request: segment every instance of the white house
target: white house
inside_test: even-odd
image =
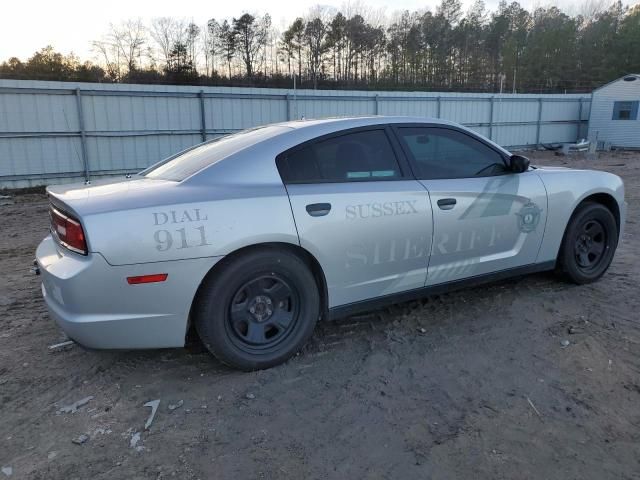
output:
[[[640,148],[640,118],[639,114],[640,94],[640,74],[630,74],[609,83],[593,91],[590,112],[588,138],[593,141],[597,140],[599,147],[609,143],[614,148]]]

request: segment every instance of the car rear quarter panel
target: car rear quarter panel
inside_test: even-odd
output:
[[[624,186],[622,180],[617,176],[606,172],[586,170],[556,169],[542,167],[535,171],[544,183],[548,197],[548,213],[544,236],[538,256],[537,263],[556,260],[567,225],[576,208],[583,200],[592,195],[604,193],[612,196],[618,204],[621,215],[621,235],[624,222],[625,205],[624,200]]]
[[[219,257],[248,245],[265,242],[299,243],[287,195],[283,185],[248,184],[244,185],[181,185],[184,201],[177,203],[121,210],[85,216],[83,220],[92,251],[98,252],[112,265],[170,261],[206,257]]]

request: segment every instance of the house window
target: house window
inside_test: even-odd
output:
[[[614,101],[613,115],[612,120],[636,120],[638,115],[638,111],[639,101]]]

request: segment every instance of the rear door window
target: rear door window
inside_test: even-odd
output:
[[[278,160],[278,166],[282,177],[285,183],[312,183],[335,182],[376,181],[399,179],[403,177],[393,149],[385,131],[381,129],[359,131],[325,139],[293,150],[280,156]]]

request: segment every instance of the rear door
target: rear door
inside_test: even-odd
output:
[[[543,237],[547,212],[547,196],[543,183],[533,171],[514,173],[508,169],[502,153],[476,136],[458,129],[418,126],[401,126],[394,129],[410,158],[417,177],[428,190],[433,210],[434,237],[426,285],[431,285],[458,280],[528,265],[535,262]]]
[[[346,304],[421,287],[425,282],[432,235],[432,213],[426,190],[411,174],[391,131],[383,127],[345,131],[308,142],[281,154],[277,159],[278,167],[288,192],[301,244],[320,262],[326,277],[330,307]]]

